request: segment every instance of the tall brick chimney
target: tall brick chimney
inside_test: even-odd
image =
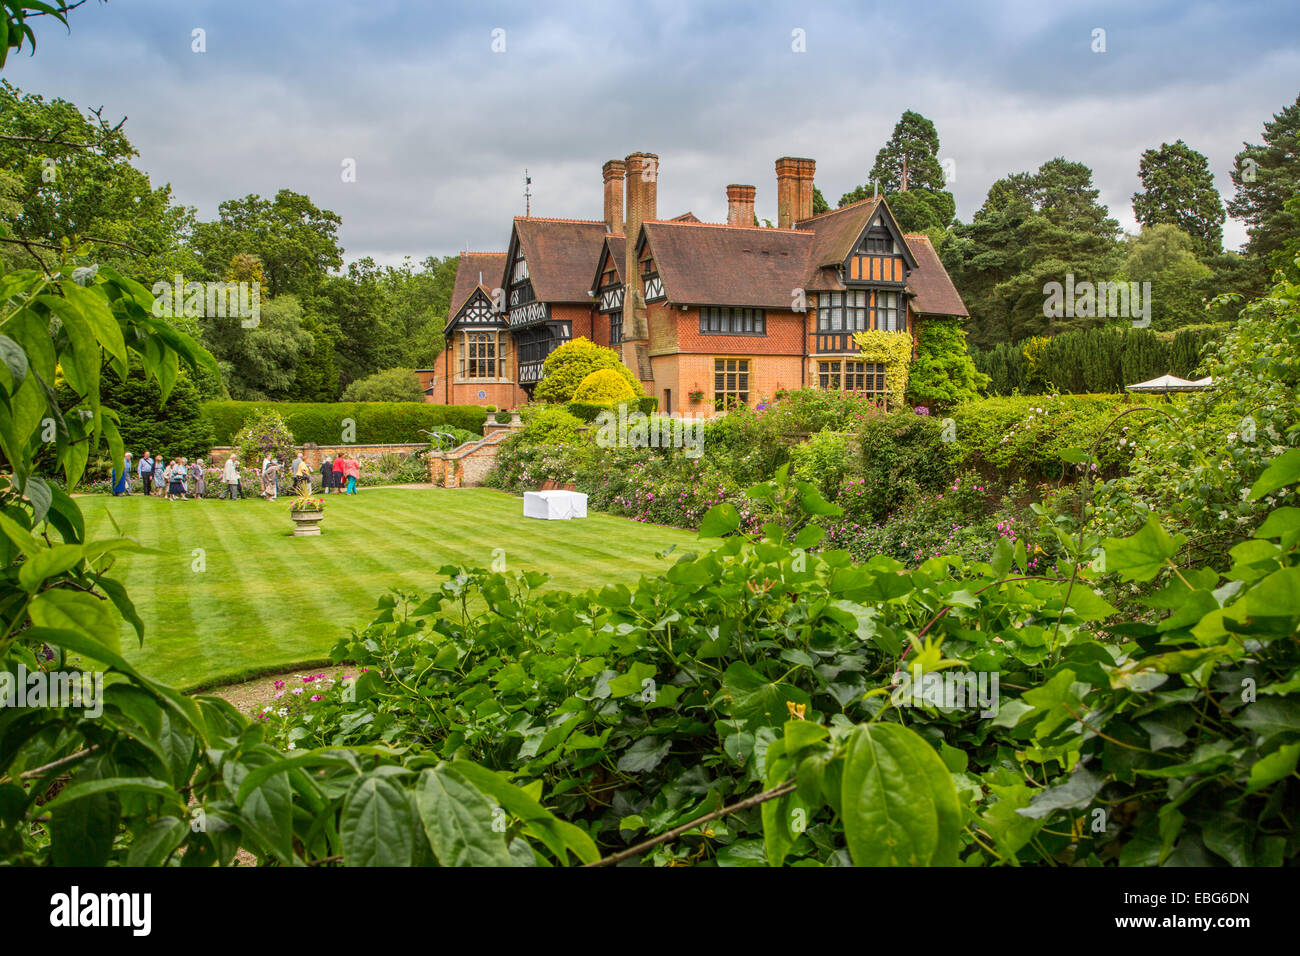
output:
[[[813,197],[815,170],[816,165],[813,159],[799,159],[799,179],[798,204],[795,219],[795,223],[813,216]]]
[[[658,156],[648,153],[633,153],[625,158],[626,182],[626,233],[632,242],[643,221],[657,219],[657,198]]]
[[[628,155],[625,160],[626,173],[625,254],[626,281],[629,288],[624,300],[624,361],[640,377],[634,342],[646,343],[649,338],[647,315],[641,292],[641,283],[636,253],[636,245],[642,222],[657,219],[657,182],[659,171],[658,155],[638,152]]]
[[[623,230],[623,207],[626,165],[625,161],[614,159],[606,162],[602,168],[604,187],[604,216],[608,233],[621,234]]]
[[[775,164],[777,180],[778,224],[779,228],[790,228],[793,224],[798,197],[799,181],[799,161],[791,157],[784,157],[777,160]]]
[[[812,159],[784,157],[776,161],[778,213],[778,227],[791,228],[795,223],[812,215],[813,182],[815,163]]]
[[[728,225],[735,226],[754,227],[754,209],[756,190],[754,186],[733,184],[727,186],[728,210]]]

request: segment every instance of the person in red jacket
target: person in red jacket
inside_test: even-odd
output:
[[[337,493],[343,491],[345,472],[346,474],[345,454],[339,453],[335,457],[332,468],[333,472],[334,487]]]

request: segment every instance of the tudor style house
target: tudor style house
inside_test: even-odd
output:
[[[728,185],[728,222],[703,224],[691,212],[665,221],[657,217],[658,156],[637,153],[604,164],[604,222],[516,217],[505,254],[466,253],[461,257],[439,369],[418,371],[428,402],[509,405],[524,403],[541,376],[543,359],[561,343],[580,335],[617,350],[662,411],[704,415],[737,404],[755,404],[783,389],[810,387],[867,393],[889,401],[885,363],[864,361],[854,341],[854,332],[875,330],[911,336],[913,352],[920,326],[930,317],[967,317],[967,310],[926,236],[902,233],[883,199],[866,200],[818,215],[812,213],[814,161],[788,157],[776,160],[778,227],[755,226],[753,185]]]

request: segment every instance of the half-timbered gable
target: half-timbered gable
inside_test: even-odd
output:
[[[590,334],[590,282],[597,263],[607,244],[605,222],[517,217],[508,247],[505,289],[508,323],[518,356],[518,384],[529,391],[543,377],[543,362],[550,352],[576,335]]]

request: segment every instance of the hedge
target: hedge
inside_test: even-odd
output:
[[[959,404],[952,412],[954,447],[961,463],[985,471],[994,470],[1007,478],[1060,479],[1063,473],[1062,453],[1070,448],[1090,449],[1110,423],[1125,409],[1140,405],[1161,406],[1161,397],[1129,395],[1061,395],[998,397]],[[1097,445],[1097,459],[1105,473],[1113,473],[1126,465],[1131,458],[1134,442],[1156,417],[1148,412],[1127,416],[1110,427]]]
[[[653,396],[642,396],[637,398],[615,404],[578,401],[569,401],[565,406],[569,413],[585,422],[594,422],[601,412],[615,410],[621,405],[627,405],[629,412],[638,411],[649,416],[657,411],[657,398]]]
[[[344,442],[344,419],[351,419],[355,424],[355,435],[349,436],[349,444],[390,444],[423,442],[430,438],[420,430],[438,430],[453,427],[481,433],[486,417],[485,408],[473,405],[452,406],[410,402],[328,403],[213,401],[201,405],[201,415],[212,424],[215,446],[227,446],[258,407],[269,407],[279,411],[299,444],[335,445]]]

